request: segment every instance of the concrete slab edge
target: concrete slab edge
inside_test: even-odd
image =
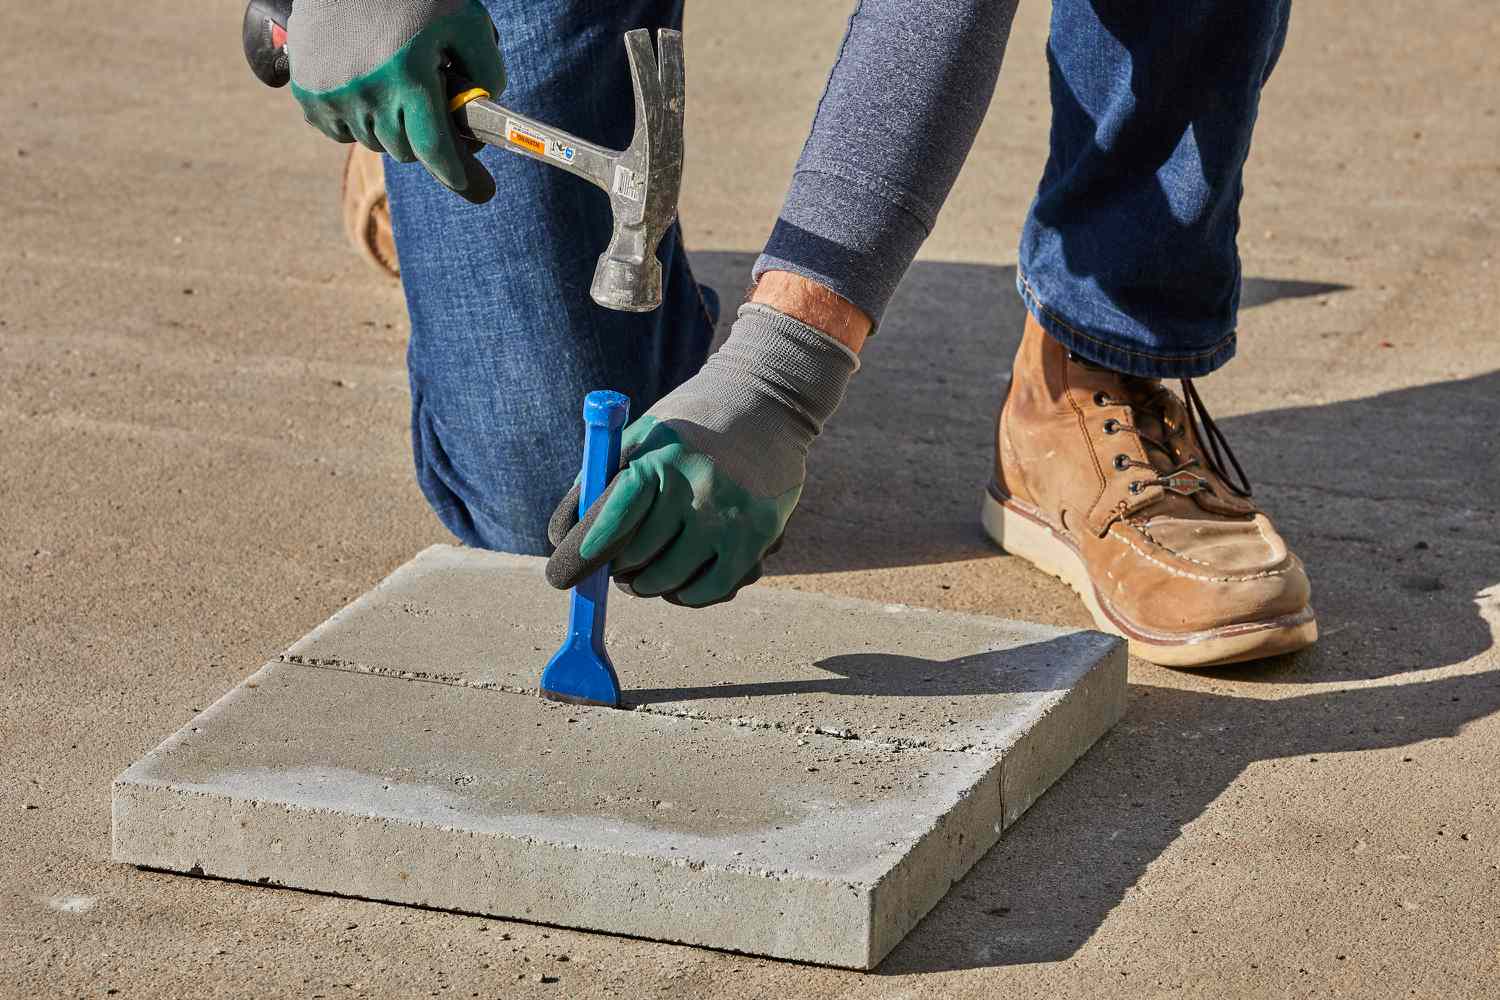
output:
[[[989,774],[971,790],[875,888],[873,912],[878,915],[886,909],[884,895],[902,902],[897,913],[874,921],[871,968],[878,964],[980,859],[999,842],[1005,829],[1018,818],[1125,714],[1128,655],[1124,641],[1120,641],[1045,713],[1052,726],[1034,725],[1001,756]]]
[[[954,884],[997,843],[1002,834],[1001,766],[998,761],[920,840],[875,886],[871,895],[872,929],[869,968],[875,967],[944,897]]]
[[[115,861],[160,870],[511,918],[856,969],[872,969],[1000,836],[999,762],[956,790],[956,804],[933,817],[907,854],[876,881],[853,883],[781,872],[753,871],[518,836],[477,834],[474,830],[374,814],[358,815],[165,783],[153,776],[156,762],[228,711],[277,669],[323,670],[272,660],[117,777],[112,786],[112,855]],[[485,886],[525,886],[525,898],[498,891],[485,896]]]
[[[475,835],[474,831],[395,821],[381,816],[354,816],[136,782],[123,777],[114,783],[112,801],[114,860],[149,868],[336,894],[358,885],[358,897],[586,929],[860,969],[870,968],[871,901],[866,887],[722,869],[711,873],[685,859],[676,863],[640,856],[608,855],[581,847]],[[525,885],[525,897],[507,891]]]
[[[1048,725],[1033,725],[1005,751],[1000,764],[1001,776],[1002,828],[1012,824],[1113,726],[1123,717],[1126,708],[1128,654],[1124,640],[1118,640],[1112,650],[1047,710]]]

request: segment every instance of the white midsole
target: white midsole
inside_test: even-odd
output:
[[[1233,662],[1288,651],[1310,644],[1317,636],[1316,622],[1310,614],[1287,621],[1269,622],[1262,628],[1238,629],[1231,634],[1191,633],[1154,640],[1133,626],[1128,633],[1104,610],[1080,554],[1049,527],[1011,509],[986,490],[980,517],[987,534],[1004,550],[1023,559],[1068,584],[1083,601],[1099,630],[1126,638],[1132,655],[1167,666],[1203,666]]]

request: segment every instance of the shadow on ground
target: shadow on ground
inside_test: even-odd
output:
[[[1044,796],[969,873],[878,969],[886,974],[1059,961],[1071,957],[1180,834],[1254,762],[1286,757],[1311,770],[1320,766],[1320,755],[1398,747],[1457,734],[1466,723],[1500,710],[1500,670],[1421,683],[1383,686],[1269,701],[1133,684],[1126,719]],[[1372,767],[1413,767],[1386,757],[1370,763]],[[1193,767],[1182,767],[1182,754],[1192,754]],[[1158,782],[1159,775],[1172,775],[1170,786]]]
[[[1229,672],[1234,680],[1285,684],[1354,682],[1465,662],[1493,648],[1500,618],[1500,374],[1493,373],[1325,405],[1283,408],[1220,421],[1267,506],[1310,568],[1323,638],[1312,650]],[[1318,755],[1397,747],[1456,735],[1465,724],[1500,710],[1500,670],[1427,681],[1318,692],[1277,700],[1133,684],[1128,716],[1009,832],[880,968],[887,973],[1057,961],[1073,954],[1180,833],[1255,762],[1286,758],[1316,768]],[[992,557],[996,569],[1038,588],[1062,585],[990,547],[975,524],[979,492],[990,473],[992,417],[1024,319],[1011,268],[927,262],[912,268],[841,414],[819,444],[808,489],[772,573],[818,573]],[[1343,285],[1251,279],[1243,295],[1248,308],[1291,297],[1337,293]],[[699,276],[727,290],[738,287],[751,262],[747,254],[697,254]],[[1170,788],[1156,783],[1162,773],[1175,776]],[[864,683],[848,676],[828,684]]]
[[[1072,663],[1097,655],[1098,639],[1085,633],[1070,633],[1034,643],[1029,643],[1000,653],[986,652],[944,661],[880,652],[865,652],[828,656],[815,664],[830,675],[823,679],[632,690],[626,692],[631,706],[731,698],[823,694],[869,697],[900,698],[926,697],[947,698],[1038,691],[1036,673],[1015,668],[1016,663]]]

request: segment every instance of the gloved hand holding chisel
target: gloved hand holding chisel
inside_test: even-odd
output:
[[[803,489],[807,449],[843,398],[850,379],[859,366],[857,355],[840,341],[768,305],[752,303],[742,307],[728,340],[700,371],[625,429],[620,471],[600,500],[578,521],[578,486],[572,489],[551,518],[549,534],[556,547],[546,572],[553,586],[568,588],[608,561],[617,582],[637,596],[661,596],[675,604],[703,606],[724,601],[760,576],[762,558],[776,546]]]
[[[475,144],[459,135],[450,114],[449,75],[459,76],[497,97],[505,88],[505,71],[492,22],[479,0],[297,0],[287,26],[287,46],[293,92],[309,122],[337,142],[357,141],[374,151],[383,151],[402,162],[420,161],[437,180],[474,203],[483,203],[495,194],[493,180],[474,154]]]

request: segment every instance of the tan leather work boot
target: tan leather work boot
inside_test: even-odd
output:
[[[1299,649],[1316,641],[1317,629],[1305,570],[1266,517],[1249,499],[1248,483],[1189,380],[1183,382],[1186,404],[1157,380],[1120,375],[1076,360],[1029,316],[998,422],[996,471],[982,506],[986,532],[1005,549],[1067,582],[1083,599],[1099,628],[1127,638],[1131,653],[1161,665],[1199,667],[1254,659]],[[1227,454],[1239,481],[1231,485],[1220,459]]]
[[[342,213],[346,235],[356,250],[377,269],[393,278],[399,277],[399,268],[389,210],[381,155],[357,144],[352,144],[345,164],[341,191]]]

